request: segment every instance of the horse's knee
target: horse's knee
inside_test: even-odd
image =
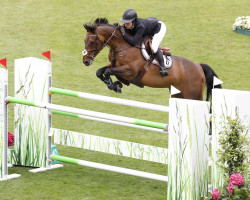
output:
[[[105,70],[103,74],[106,76],[110,76],[111,74],[111,68],[110,70],[109,68]]]
[[[103,74],[103,68],[101,68],[96,71],[96,75],[97,77],[101,77]]]

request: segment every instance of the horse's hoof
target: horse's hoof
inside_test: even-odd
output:
[[[122,89],[123,85],[119,82],[120,84],[117,85],[117,93],[122,93],[121,87]]]
[[[123,86],[121,82],[117,81],[114,82],[115,90],[114,91],[118,93],[122,93],[121,89]]]
[[[117,93],[122,93],[121,88],[117,88],[117,92],[116,90]]]
[[[107,86],[110,90],[114,90],[115,88],[113,84],[107,84]]]
[[[114,91],[118,93],[122,93],[121,89],[122,88],[118,86],[120,85],[116,85],[116,89]]]
[[[122,88],[123,86],[121,82],[119,81],[115,81],[114,84],[118,87]]]

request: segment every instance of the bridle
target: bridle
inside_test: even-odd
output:
[[[115,31],[116,31],[118,27],[117,25],[109,38],[105,43],[99,38],[97,28],[96,30],[96,34],[88,35],[86,35],[86,38],[91,37],[96,37],[97,39],[95,41],[96,46],[95,49],[92,49],[88,50],[84,49],[84,51],[82,53],[83,56],[86,56],[93,61],[94,61],[94,59],[102,49],[106,47],[111,39],[114,37],[112,36],[114,36],[118,37],[115,35]],[[98,41],[97,43],[98,39],[102,44],[102,46],[100,50],[98,50]],[[96,52],[92,55],[88,55],[88,52],[92,52],[92,51]]]

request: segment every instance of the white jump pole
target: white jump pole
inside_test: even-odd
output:
[[[160,105],[142,102],[131,100],[124,99],[99,95],[88,93],[81,92],[63,89],[58,88],[50,87],[49,91],[53,94],[59,94],[63,95],[76,97],[93,100],[98,101],[105,102],[122,105],[133,107],[141,108],[146,109],[164,112],[169,112],[169,107],[167,106]]]
[[[103,164],[93,162],[71,158],[62,156],[52,155],[51,154],[51,159],[54,160],[72,164],[99,169],[113,172],[125,174],[134,176],[146,178],[161,181],[168,182],[168,177],[166,176],[155,174],[150,173],[141,171],[135,170],[119,167]]]

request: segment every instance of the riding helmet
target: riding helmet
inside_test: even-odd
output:
[[[123,23],[127,23],[131,22],[137,18],[137,14],[135,10],[131,9],[127,9],[124,13],[123,16],[124,17],[119,20]]]

